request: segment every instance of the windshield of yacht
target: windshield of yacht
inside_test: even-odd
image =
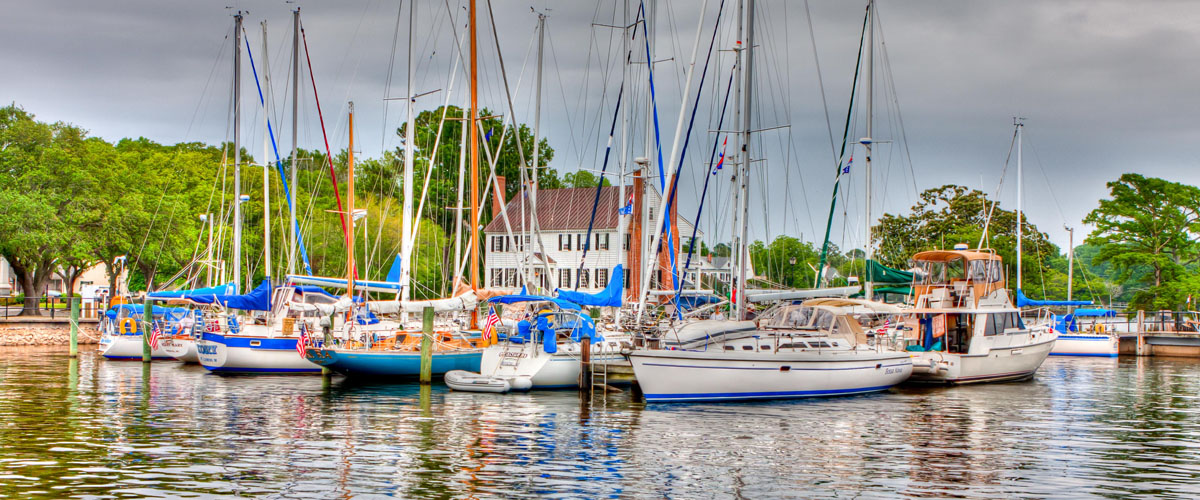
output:
[[[772,309],[771,311],[760,318],[760,326],[765,328],[788,329],[798,329],[808,327],[814,310],[812,307],[807,307],[796,304],[786,304]]]
[[[965,258],[959,257],[952,260],[944,261],[920,261],[916,264],[921,269],[924,280],[923,284],[932,284],[949,283],[957,280],[960,281],[966,279],[964,268]]]

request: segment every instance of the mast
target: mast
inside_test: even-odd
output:
[[[619,162],[618,191],[617,206],[623,208],[626,200],[625,193],[626,171],[628,156],[628,133],[629,125],[628,106],[623,106],[619,99],[617,106],[621,107],[622,130],[621,145],[622,149]],[[630,46],[629,25],[629,0],[623,0],[622,5],[623,12],[622,53],[627,55],[627,59],[622,61],[622,89],[627,84],[628,78]],[[624,246],[624,240],[627,228],[627,216],[619,214],[617,231],[618,265],[624,270],[627,266],[627,250]],[[622,275],[622,282],[625,288],[629,288],[629,284],[625,283]],[[621,99],[626,99],[623,92]],[[603,178],[599,182],[603,184]],[[610,280],[616,278],[610,276]]]
[[[540,161],[539,146],[541,105],[542,100],[543,66],[545,22],[545,15],[538,12],[538,46],[535,79],[535,91],[534,122],[532,144],[533,149],[532,158],[532,183],[534,187],[532,195],[536,196],[538,186]],[[539,229],[535,214],[532,225],[535,231]],[[571,283],[559,283],[559,287],[570,287]]]
[[[478,239],[479,221],[478,205],[479,201],[479,176],[478,153],[479,144],[478,129],[476,125],[478,113],[477,20],[476,0],[469,0],[469,35],[470,57],[470,115],[469,119],[471,190],[470,211],[471,221],[470,247],[471,285],[473,290],[479,288],[479,243]],[[471,327],[474,327],[477,319],[477,311],[473,311],[471,318]]]
[[[355,265],[355,247],[353,231],[354,219],[355,189],[354,184],[354,105],[350,100],[348,120],[349,140],[347,174],[347,211],[346,215],[349,226],[347,233],[347,296],[352,297],[354,293]]]
[[[865,62],[864,66],[866,86],[865,98],[866,112],[866,136],[859,141],[865,148],[865,237],[865,256],[864,269],[865,273],[864,296],[865,300],[873,300],[873,284],[870,267],[874,254],[872,243],[872,149],[873,141],[872,137],[873,129],[873,58],[874,0],[868,0],[868,21],[865,38]]]
[[[1022,283],[1023,227],[1023,209],[1022,177],[1023,173],[1022,156],[1022,150],[1023,120],[1020,118],[1014,118],[1014,124],[1017,130],[1017,208],[1016,213],[1017,267],[1017,279],[1016,288],[1019,294],[1022,288]]]
[[[1067,296],[1067,300],[1069,301],[1073,300],[1073,271],[1074,267],[1073,263],[1074,259],[1073,228],[1069,227],[1064,224],[1064,229],[1068,230],[1069,236],[1068,259],[1068,273]]]
[[[270,181],[269,152],[270,138],[268,133],[269,121],[269,107],[268,109],[270,87],[269,78],[267,36],[267,25],[265,20],[260,23],[262,28],[263,38],[262,42],[263,50],[263,64],[265,83],[264,87],[263,114],[264,135],[263,139],[263,158],[262,162],[263,170],[263,220],[264,242],[264,264],[265,276],[269,282],[272,274],[270,225]]]
[[[455,261],[454,274],[452,281],[452,288],[461,276],[462,262],[463,257],[461,250],[463,215],[463,207],[466,155],[468,110],[463,108],[463,117],[460,123],[461,130],[460,141],[460,152],[458,170],[457,193],[457,201],[455,214],[455,229],[454,252]]]
[[[289,227],[292,228],[288,256],[288,274],[296,274],[296,257],[298,245],[298,237],[296,211],[296,192],[298,188],[297,175],[298,121],[298,104],[300,27],[299,6],[293,13],[294,34],[293,41],[293,59],[292,64],[293,68],[292,83],[293,92],[292,99],[293,104],[292,111],[292,129],[293,141],[290,166],[290,189],[288,194],[289,198]]]
[[[742,106],[743,66],[742,58],[744,46],[742,42],[744,35],[744,1],[738,1],[736,36],[734,50],[735,61],[734,96],[735,106],[733,124],[741,124]],[[733,200],[730,206],[731,211],[730,242],[730,255],[728,261],[731,273],[731,286],[736,295],[738,283],[735,272],[736,267],[741,260],[738,250],[740,212],[738,209],[741,196],[740,189],[730,189]],[[734,171],[733,182],[737,182],[741,179],[740,164],[745,148],[736,146],[744,138],[739,134],[734,134],[737,157],[732,163],[739,166]],[[735,294],[734,316],[740,317],[740,310],[736,304],[738,300]]]
[[[240,140],[240,121],[241,103],[240,99],[241,43],[243,17],[241,11],[235,14],[234,69],[234,120],[233,145],[235,162],[234,167],[234,213],[233,256],[234,266],[233,280],[238,290],[243,290],[241,280],[242,263],[241,254],[241,241],[242,237],[241,224],[242,217],[241,210],[241,189]]]
[[[748,198],[748,176],[751,164],[750,149],[753,71],[754,19],[754,0],[746,0],[745,24],[746,28],[745,59],[745,68],[742,75],[745,80],[743,96],[742,169],[739,177],[740,195],[737,209],[740,215],[740,225],[736,242],[737,260],[737,291],[738,289],[736,320],[746,319],[747,306],[746,293],[746,261],[748,249],[745,241],[747,236]]]
[[[405,137],[405,148],[403,182],[402,232],[401,247],[402,254],[407,261],[401,263],[403,271],[401,275],[401,293],[400,300],[409,300],[412,291],[410,287],[413,255],[412,249],[413,245],[413,189],[414,177],[413,173],[415,136],[415,118],[414,111],[415,91],[413,85],[413,68],[414,46],[413,38],[415,13],[417,2],[410,2],[409,32],[408,36],[409,40],[407,68],[407,121]]]

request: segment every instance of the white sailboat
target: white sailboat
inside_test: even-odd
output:
[[[638,348],[627,354],[647,402],[672,402],[799,398],[858,394],[886,390],[906,380],[912,374],[912,361],[907,353],[894,351],[884,342],[875,342],[859,336],[863,329],[849,314],[853,307],[878,308],[885,305],[863,302],[839,304],[843,309],[835,312],[831,303],[822,310],[829,323],[814,323],[816,315],[802,313],[814,307],[787,303],[764,315],[751,330],[726,321],[714,322],[714,330],[721,332],[718,337],[706,336],[670,349]],[[737,68],[745,79],[741,107],[741,144],[750,145],[753,77],[754,31],[754,0],[745,0],[745,45],[736,50]],[[747,199],[750,158],[749,148],[743,148],[740,165],[734,252],[736,256],[746,256]],[[744,321],[747,317],[747,299],[738,297],[733,320]],[[746,265],[735,265],[738,290],[746,290]],[[694,322],[690,329],[703,330],[709,320]],[[656,248],[659,234],[655,233],[649,248]],[[664,197],[658,213],[664,213],[668,197]]]

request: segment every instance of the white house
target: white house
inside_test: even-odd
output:
[[[100,263],[88,268],[81,274],[76,284],[78,289],[73,292],[81,294],[85,302],[92,300],[100,290],[107,290],[108,285],[107,265]],[[24,293],[9,263],[4,257],[0,255],[0,297],[13,295],[19,293]],[[65,272],[60,269],[49,280],[43,293],[47,295],[67,294]],[[118,283],[124,283],[128,274],[127,270],[123,270],[117,278]]]
[[[538,225],[542,245],[536,245],[531,225],[533,221],[528,198],[511,200],[505,206],[508,225],[498,210],[494,210],[493,219],[484,229],[485,285],[494,288],[518,288],[527,283],[530,289],[547,292],[556,287],[595,293],[608,285],[611,271],[620,261],[622,252],[626,252],[624,281],[626,290],[638,290],[640,272],[641,248],[649,245],[649,232],[642,227],[657,227],[660,196],[654,188],[642,190],[641,177],[635,177],[634,184],[626,186],[624,204],[620,199],[619,186],[603,186],[596,204],[596,188],[541,189],[537,192]],[[690,238],[693,226],[679,216],[675,244],[678,251],[678,241]],[[651,287],[658,288],[659,282],[670,286],[669,272],[652,275]],[[682,268],[684,257],[677,252],[677,266]],[[528,281],[520,279],[519,268],[527,273]],[[629,206],[628,215],[619,213],[624,206]],[[589,246],[589,221],[592,227]]]

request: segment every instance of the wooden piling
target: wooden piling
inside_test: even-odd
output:
[[[73,358],[78,356],[78,326],[80,315],[81,297],[71,297],[70,314],[70,341],[69,356]]]
[[[1140,309],[1137,313],[1137,328],[1136,355],[1141,356],[1145,355],[1145,343],[1144,334],[1145,332],[1144,311]]]
[[[143,340],[142,357],[142,362],[146,363],[150,363],[152,359],[152,353],[150,343],[150,333],[153,327],[153,304],[148,294],[144,300],[143,317],[143,324],[141,330],[141,335]]]
[[[420,350],[421,355],[420,362],[420,384],[425,385],[430,384],[432,379],[432,363],[434,309],[428,306],[423,309],[423,315],[422,338]]]
[[[591,340],[590,336],[584,336],[580,339],[581,361],[581,365],[579,385],[580,391],[590,391],[592,383],[591,348]]]

